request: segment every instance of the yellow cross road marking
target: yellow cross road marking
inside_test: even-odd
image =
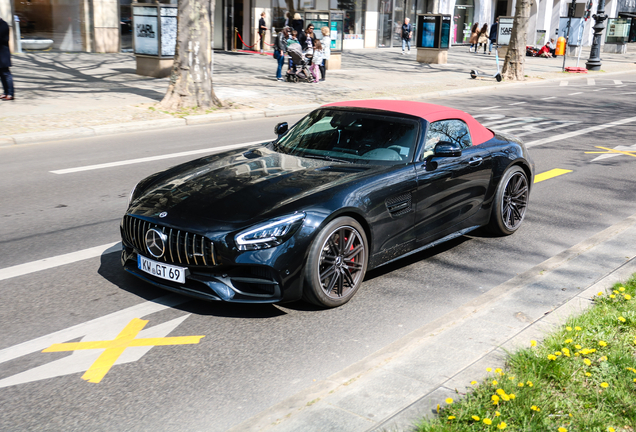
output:
[[[636,151],[625,151],[598,146],[594,146],[597,148],[602,149],[607,151],[600,152],[596,151],[592,152],[584,152],[587,154],[621,154],[636,157]]]
[[[572,170],[558,169],[554,169],[535,175],[534,183],[536,183],[565,174],[572,172]]]
[[[42,351],[45,352],[57,352],[83,350],[98,349],[103,349],[105,350],[84,374],[81,378],[92,383],[99,383],[108,372],[126,348],[148,346],[157,346],[191,344],[198,344],[202,336],[169,337],[157,338],[146,338],[134,339],[143,328],[149,322],[135,317],[113,340],[101,341],[64,343],[54,344]]]

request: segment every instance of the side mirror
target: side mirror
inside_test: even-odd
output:
[[[285,134],[288,130],[288,124],[287,122],[284,122],[277,124],[274,129],[275,135],[276,133],[279,137]]]
[[[462,148],[459,144],[446,141],[440,141],[435,147],[435,156],[440,157],[456,157],[461,156],[462,152]]]

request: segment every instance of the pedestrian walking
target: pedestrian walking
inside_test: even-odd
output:
[[[471,45],[470,46],[470,52],[476,52],[479,34],[479,23],[475,22],[472,27],[471,29],[471,33],[469,41]]]
[[[298,35],[298,39],[299,38],[304,34],[304,20],[301,19],[301,15],[300,14],[296,12],[292,21],[291,24],[292,29],[297,31]]]
[[[476,48],[476,53],[480,47],[483,45],[483,50],[484,54],[486,54],[486,50],[489,42],[488,35],[488,24],[484,24],[479,33],[478,40],[478,48]]]
[[[496,18],[494,23],[491,26],[489,36],[490,43],[489,44],[489,54],[491,54],[492,50],[493,44],[496,44],[498,28],[498,18]]]
[[[317,83],[319,82],[321,77],[320,70],[320,66],[323,62],[323,48],[320,40],[316,39],[314,42],[314,48],[311,67],[311,72],[314,78],[314,82]]]
[[[265,20],[266,13],[262,11],[261,16],[259,20],[259,25],[260,47],[260,53],[264,55],[264,40],[266,33],[267,30],[267,26]]]
[[[321,28],[322,39],[321,37],[321,44],[323,48],[323,59],[322,63],[319,67],[321,74],[321,81],[324,81],[326,78],[326,63],[330,57],[330,52],[331,44],[330,31],[329,27],[325,26]]]
[[[9,24],[0,17],[0,79],[2,83],[4,94],[0,95],[0,99],[5,100],[14,100],[14,94],[13,79],[9,68],[11,67],[11,55],[9,47]]]
[[[274,52],[274,57],[277,61],[277,68],[276,77],[278,81],[284,81],[282,77],[282,69],[284,64],[285,58],[285,54],[287,50],[287,40],[289,36],[290,27],[284,27],[283,30],[278,33],[275,43]]]
[[[412,36],[412,27],[410,23],[410,19],[407,17],[402,25],[402,54],[410,54],[410,43]],[[404,50],[408,47],[408,51]]]

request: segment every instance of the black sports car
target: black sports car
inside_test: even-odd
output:
[[[465,112],[437,105],[399,101],[356,101],[326,105],[310,113],[288,130],[287,122],[276,126],[277,139],[271,142],[204,157],[154,174],[139,182],[131,193],[129,207],[121,223],[122,263],[127,271],[161,288],[208,300],[266,303],[303,299],[324,307],[336,307],[350,300],[362,283],[366,271],[485,226],[501,236],[514,233],[523,222],[535,169],[521,140],[489,130]]]

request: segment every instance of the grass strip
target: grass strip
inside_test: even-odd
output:
[[[438,405],[436,418],[422,420],[417,426],[417,432],[440,431],[549,431],[634,432],[636,424],[636,273],[624,284],[616,284],[612,289],[594,296],[593,306],[580,315],[569,318],[561,328],[551,333],[539,344],[535,341],[529,341],[529,347],[508,355],[505,368],[492,370],[487,367],[488,377],[480,382],[472,381],[469,392],[457,402],[450,398]]]

